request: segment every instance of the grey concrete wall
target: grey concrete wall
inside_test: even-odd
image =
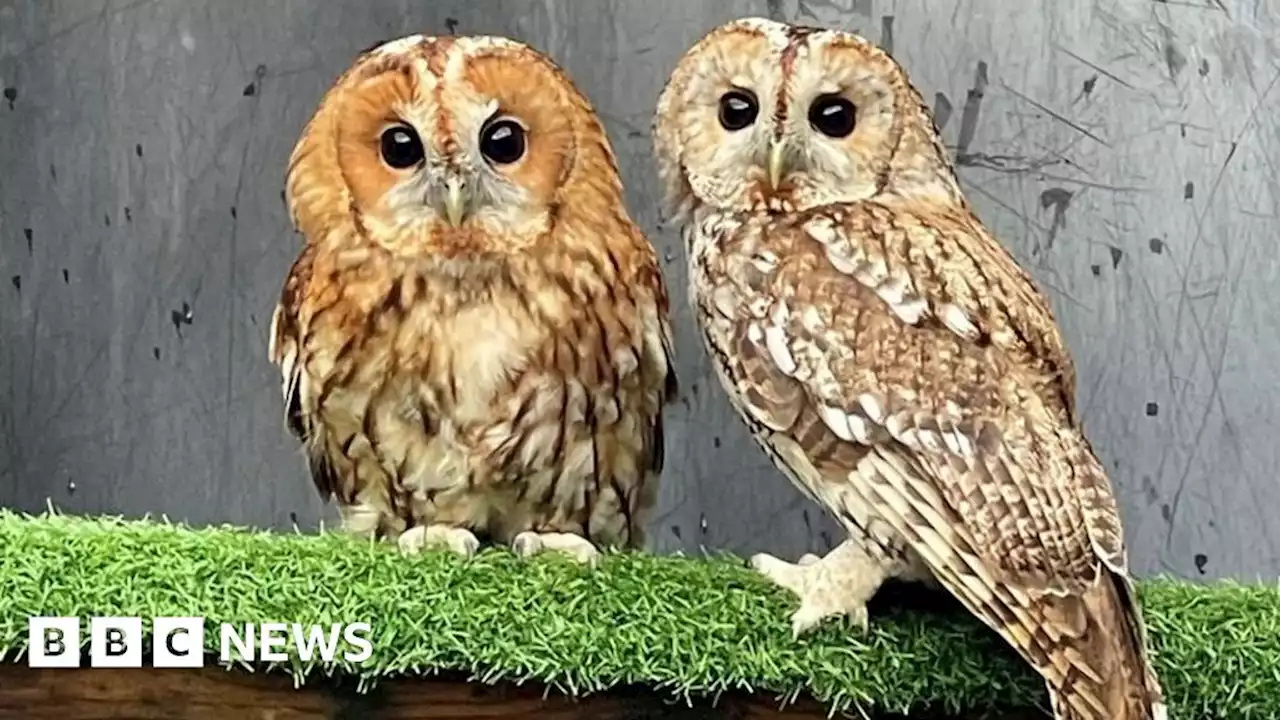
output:
[[[1280,443],[1274,438],[1280,389],[1278,162],[1280,146],[1280,5],[1256,0],[1117,0],[1111,3],[972,0],[439,0],[365,2],[361,0],[1,0],[0,5],[0,383],[0,504],[38,510],[47,499],[72,512],[161,513],[199,523],[312,526],[324,511],[304,477],[297,446],[282,428],[276,373],[265,360],[267,324],[283,275],[297,250],[279,195],[287,153],[324,89],[361,49],[379,40],[417,31],[510,34],[546,50],[564,64],[602,111],[626,175],[631,208],[667,257],[667,278],[675,294],[685,396],[669,425],[668,472],[653,530],[654,549],[822,550],[832,526],[777,475],[739,427],[709,371],[685,308],[683,259],[675,231],[660,224],[648,128],[655,97],[679,54],[708,28],[737,15],[757,14],[843,25],[890,45],[934,105],[980,213],[1047,288],[1078,359],[1087,427],[1118,486],[1137,570],[1197,577],[1276,575],[1280,569],[1280,526],[1269,519],[1280,503]]]

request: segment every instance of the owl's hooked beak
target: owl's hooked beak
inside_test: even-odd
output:
[[[768,180],[771,190],[777,190],[786,170],[786,140],[782,138],[771,139],[767,165]]]
[[[460,227],[465,219],[470,199],[466,183],[460,176],[449,176],[445,182],[445,196],[444,200],[446,217],[450,225],[455,228]]]

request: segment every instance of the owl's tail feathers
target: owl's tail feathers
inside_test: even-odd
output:
[[[1081,598],[1086,631],[1072,640],[1067,657],[1084,659],[1087,663],[1076,663],[1056,687],[1051,683],[1049,688],[1052,707],[1058,720],[1167,720],[1167,711],[1161,686],[1152,666],[1140,608],[1131,582],[1125,577],[1104,569],[1102,578]]]

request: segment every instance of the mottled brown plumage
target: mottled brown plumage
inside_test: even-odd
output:
[[[822,559],[808,555],[795,565],[764,554],[753,558],[754,567],[801,597],[792,625],[798,635],[830,616],[847,614],[866,624],[865,604],[887,578],[937,581],[1004,638],[1046,678],[1057,717],[1076,720],[1149,720],[1165,716],[1162,692],[1150,665],[1141,615],[1127,571],[1120,518],[1108,478],[1085,438],[1076,415],[1074,366],[1046,298],[970,210],[927,109],[905,73],[888,55],[857,35],[747,19],[714,30],[682,58],[660,99],[655,132],[660,173],[685,226],[693,306],[722,382],[760,444],[798,487],[835,514],[851,537]]]
[[[287,175],[287,205],[306,243],[287,278],[273,321],[270,356],[281,368],[288,426],[304,445],[313,479],[322,496],[336,498],[349,532],[397,539],[406,552],[437,544],[469,556],[486,536],[528,555],[552,548],[593,563],[601,545],[638,547],[663,460],[662,410],[674,391],[667,295],[654,251],[627,214],[613,151],[588,101],[550,60],[526,46],[500,37],[440,38],[413,36],[381,45],[363,54],[326,95],[295,147]]]

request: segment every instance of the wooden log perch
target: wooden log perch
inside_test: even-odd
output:
[[[384,679],[369,693],[357,694],[349,681],[313,679],[299,689],[285,673],[256,673],[212,667],[201,669],[108,668],[42,669],[4,662],[0,667],[0,718],[39,720],[105,720],[115,718],[145,720],[494,720],[635,720],[665,718],[676,720],[809,720],[829,717],[825,706],[805,697],[782,709],[772,696],[727,692],[714,703],[705,698],[689,706],[655,690],[636,687],[572,698],[538,684],[481,684],[454,677]],[[1032,720],[1033,714],[973,716],[926,714],[910,716],[932,720]],[[884,720],[899,716],[872,716]]]

